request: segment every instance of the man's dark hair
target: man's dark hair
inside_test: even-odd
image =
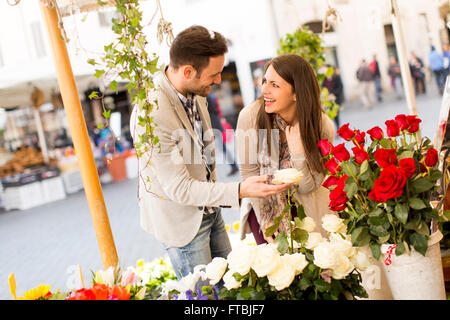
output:
[[[205,67],[209,64],[209,58],[219,56],[225,54],[228,50],[226,39],[219,32],[210,31],[204,27],[194,25],[184,30],[177,35],[172,44],[170,50],[170,66],[176,69],[183,65],[192,65],[199,75]]]

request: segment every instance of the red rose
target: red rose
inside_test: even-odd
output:
[[[322,139],[317,145],[320,149],[321,152],[323,156],[327,156],[330,152],[332,147],[333,147],[331,143],[326,139]]]
[[[347,206],[346,201],[347,203],[348,199],[344,190],[344,186],[339,186],[330,192],[329,197],[330,201],[329,206],[332,211],[340,211],[344,210]]]
[[[325,180],[322,184],[322,186],[328,189],[332,186],[337,185],[339,178],[335,176],[331,175],[326,179]]]
[[[406,130],[409,128],[410,124],[407,120],[407,116],[404,114],[400,114],[395,117],[395,121],[399,127],[400,131]]]
[[[367,131],[371,137],[372,140],[379,140],[383,138],[383,130],[379,127],[377,126]]]
[[[347,161],[350,157],[350,155],[348,151],[345,147],[344,143],[342,143],[332,148],[332,153],[335,157],[335,158],[341,162],[343,161]]]
[[[376,150],[374,154],[375,159],[378,164],[381,168],[384,168],[391,165],[396,165],[397,163],[396,149],[385,149],[379,148],[381,149]]]
[[[345,140],[348,141],[352,140],[355,134],[355,131],[350,129],[349,128],[349,123],[347,123],[340,127],[340,128],[337,132],[338,135]]]
[[[417,115],[408,115],[406,118],[409,124],[408,128],[408,132],[410,133],[414,133],[418,131],[419,129],[419,125],[422,121],[418,118],[417,119]]]
[[[387,127],[387,135],[390,137],[397,137],[400,133],[400,129],[396,121],[394,120],[387,120],[385,123]]]
[[[354,138],[356,142],[360,145],[363,145],[365,142],[365,134],[366,136],[365,132],[360,132],[360,130],[356,130],[355,132],[355,136]]]
[[[430,148],[427,152],[425,159],[425,162],[426,166],[430,167],[434,167],[438,161],[438,153],[436,149],[432,148]]]
[[[338,171],[342,170],[341,169],[335,158],[332,158],[328,160],[324,165],[329,171],[332,175],[335,175]]]
[[[360,147],[353,147],[352,150],[355,157],[355,160],[360,166],[364,161],[369,159],[369,155],[365,150],[364,148]]]
[[[416,165],[414,159],[412,158],[404,158],[399,161],[399,166],[407,178],[411,178],[414,174],[416,169]]]
[[[392,165],[385,168],[381,171],[380,176],[374,183],[374,187],[369,194],[369,198],[379,203],[383,203],[390,199],[398,198],[402,195],[404,191],[404,187],[406,183],[407,179],[405,175],[402,170],[395,166]]]

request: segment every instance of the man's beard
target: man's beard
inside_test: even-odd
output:
[[[210,88],[212,84],[210,85],[198,88],[193,88],[188,91],[192,93],[194,94],[202,97],[206,97],[208,96],[210,92]]]

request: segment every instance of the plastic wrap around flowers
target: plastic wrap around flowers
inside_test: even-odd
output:
[[[342,299],[368,296],[361,284],[361,278],[358,270],[364,270],[369,266],[370,262],[366,254],[360,249],[353,247],[350,236],[346,234],[346,227],[343,220],[334,215],[325,215],[322,220],[322,227],[330,233],[328,239],[322,237],[320,233],[314,232],[315,224],[311,218],[307,217],[302,220],[302,226],[308,235],[301,244],[293,240],[294,247],[287,253],[281,253],[284,251],[282,242],[275,244],[250,245],[242,244],[236,245],[226,258],[215,258],[207,265],[197,266],[195,272],[179,282],[179,286],[170,288],[182,293],[184,292],[193,293],[197,280],[208,281],[212,287],[222,282],[224,288],[220,292],[219,299]],[[288,244],[290,239],[286,237]]]

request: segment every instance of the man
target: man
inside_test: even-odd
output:
[[[382,102],[382,95],[381,76],[379,66],[376,55],[373,55],[373,59],[369,66],[373,74],[374,81],[376,93],[376,95],[378,102]]]
[[[221,83],[221,75],[224,65],[224,55],[228,50],[225,38],[219,33],[210,31],[200,26],[192,26],[179,34],[175,39],[170,49],[170,65],[155,79],[157,108],[151,115],[156,123],[155,135],[159,137],[161,151],[154,150],[149,163],[149,153],[139,158],[139,190],[141,218],[141,226],[163,244],[168,253],[175,272],[179,279],[193,271],[196,265],[207,264],[215,257],[226,257],[231,250],[231,247],[221,214],[220,208],[229,207],[239,208],[241,198],[265,197],[284,191],[292,185],[286,184],[276,186],[265,183],[268,176],[254,176],[241,182],[217,183],[214,159],[214,141],[205,98],[210,92],[210,86]],[[138,135],[142,135],[146,130],[137,124],[137,117],[145,114],[135,107],[131,119],[130,127],[135,143],[139,142]],[[150,181],[150,188],[146,182],[148,177]]]
[[[373,80],[373,74],[371,70],[364,59],[361,63],[357,71],[356,76],[359,81],[360,81],[361,99],[364,109],[368,109],[372,107],[374,103],[375,88]]]
[[[444,67],[444,60],[443,55],[442,55],[438,52],[437,51],[433,45],[432,44],[431,49],[431,50],[429,54],[429,65],[435,76],[436,81],[439,91],[439,92],[442,96],[444,90],[446,75],[446,70]]]
[[[394,89],[396,94],[397,99],[399,100],[403,98],[403,90],[401,74],[400,66],[398,65],[397,60],[394,55],[390,57],[390,58],[388,70],[388,74],[390,77],[391,81],[391,85]]]

